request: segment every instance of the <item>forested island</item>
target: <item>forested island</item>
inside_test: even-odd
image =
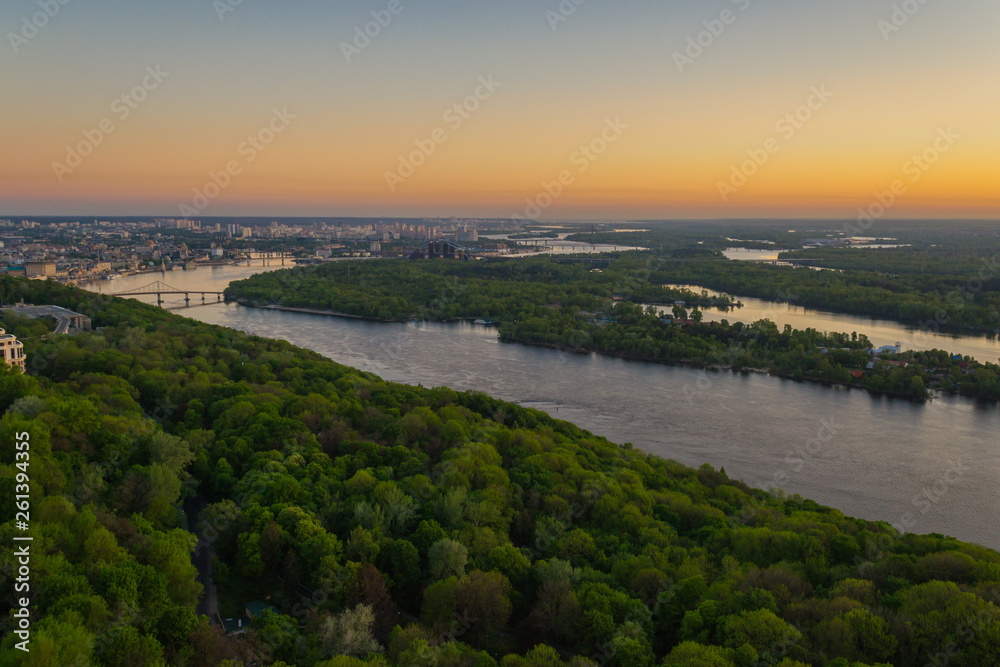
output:
[[[677,281],[750,297],[791,302],[796,305],[896,321],[933,331],[996,334],[1000,329],[1000,236],[990,223],[967,221],[936,224],[932,221],[881,221],[877,227],[887,238],[870,236],[872,227],[817,221],[786,222],[774,221],[753,224],[730,221],[691,223],[657,222],[640,231],[603,231],[570,235],[566,240],[650,247],[659,266],[668,267]],[[730,247],[777,250],[780,261],[796,263],[798,267],[725,260],[721,252]],[[857,246],[853,242],[873,244],[880,247]],[[797,267],[831,270],[804,271]]]
[[[706,465],[695,470],[592,435],[566,422],[479,394],[390,384],[281,341],[258,338],[173,315],[153,307],[42,282],[2,278],[2,300],[58,304],[90,315],[98,330],[70,337],[47,334],[44,323],[7,316],[4,326],[24,339],[29,373],[0,368],[2,475],[4,612],[15,606],[12,579],[16,440],[30,441],[32,652],[16,650],[13,618],[3,614],[2,665],[201,666],[492,665],[502,667],[836,665],[988,665],[1000,652],[1000,553],[943,536],[902,534],[886,523],[854,519],[800,497],[755,490]],[[245,618],[228,634],[195,610],[204,592],[191,556],[198,543],[211,551],[221,619]]]
[[[843,313],[897,321],[931,331],[995,334],[1000,326],[1000,267],[982,259],[965,258],[970,273],[935,273],[914,268],[896,273],[885,273],[898,265],[912,267],[917,258],[911,254],[901,261],[898,251],[843,249],[837,254],[828,249],[811,249],[780,254],[782,260],[803,262],[805,267],[824,267],[834,269],[874,265],[884,270],[816,270],[762,263],[716,260],[675,262],[664,260],[675,280],[693,283],[712,289]],[[942,268],[961,269],[942,257],[936,264]]]
[[[732,262],[662,262],[650,253],[622,253],[577,259],[547,257],[472,262],[437,260],[415,262],[373,261],[349,266],[339,263],[260,274],[231,284],[226,295],[248,306],[309,309],[386,321],[477,319],[495,324],[502,341],[594,352],[636,360],[768,373],[788,378],[863,388],[874,393],[924,399],[932,390],[1000,401],[1000,366],[940,351],[873,354],[871,343],[862,333],[780,329],[767,319],[754,323],[704,322],[699,308],[707,306],[739,307],[735,299],[671,287],[675,282],[722,283],[730,270],[742,280],[753,270],[763,275],[769,267]],[[786,269],[798,279],[840,274]],[[791,289],[793,283],[761,282],[774,290]],[[809,280],[794,283],[794,288],[804,293]],[[653,305],[671,304],[666,315]]]

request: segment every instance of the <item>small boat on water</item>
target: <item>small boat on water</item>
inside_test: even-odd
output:
[[[491,326],[492,322],[488,320],[482,319],[476,319],[474,322],[475,325],[486,326]]]
[[[109,281],[114,280],[120,279],[122,277],[121,274],[115,273],[113,273],[106,276],[105,279]]]

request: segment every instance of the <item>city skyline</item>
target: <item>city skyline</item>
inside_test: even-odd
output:
[[[951,3],[885,2],[802,3],[743,0],[696,3],[513,2],[504,4],[381,0],[363,5],[296,1],[294,12],[250,2],[186,0],[171,4],[16,0],[5,17],[0,73],[8,84],[0,142],[8,158],[0,167],[2,215],[151,216],[206,218],[217,216],[518,217],[543,219],[852,218],[873,206],[888,218],[994,218],[1000,199],[992,185],[1000,139],[995,121],[1000,92],[989,86],[1000,52],[991,32],[1000,8],[984,0]]]

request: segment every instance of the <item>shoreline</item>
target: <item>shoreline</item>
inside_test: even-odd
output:
[[[872,390],[865,386],[832,380],[822,380],[803,377],[798,377],[764,368],[739,368],[718,364],[709,364],[688,360],[650,359],[619,353],[612,353],[582,348],[576,348],[550,343],[539,343],[514,339],[500,339],[502,343],[539,347],[581,354],[596,354],[605,357],[619,359],[629,362],[681,367],[685,368],[718,372],[730,371],[735,374],[754,373],[800,383],[822,385],[829,388],[840,387],[851,390],[861,390],[873,396],[882,396],[922,404],[930,401],[939,395],[950,395],[962,397],[971,400],[979,400],[994,404],[999,402],[987,399],[956,393],[949,393],[930,389],[927,396],[921,397],[898,393]]]
[[[273,305],[254,305],[238,299],[227,301],[247,308],[251,308],[327,316],[331,317],[387,324],[404,324],[412,322],[432,322],[446,324],[461,322],[474,322],[480,318],[474,317],[463,317],[444,320],[422,320],[416,317],[405,319],[389,319],[351,314],[334,311],[301,307],[297,307]],[[495,327],[492,323],[486,327]]]
[[[770,295],[736,294],[723,289],[706,286],[694,286],[728,294],[738,301],[742,298],[752,299],[778,305],[790,305],[828,315],[863,318],[875,323],[884,322],[906,328],[907,333],[922,332],[951,337],[970,337],[996,340],[1000,335],[1000,329],[995,328],[951,325],[935,323],[934,327],[920,326],[927,321],[919,318],[906,318],[900,315],[884,314],[875,314],[854,310],[837,308],[825,302],[816,303],[811,301],[804,301],[793,303],[780,302]]]
[[[796,376],[771,370],[767,368],[736,368],[719,364],[709,364],[687,360],[652,359],[619,353],[613,353],[585,348],[576,348],[566,345],[536,342],[500,337],[498,333],[499,342],[566,351],[576,354],[596,354],[610,358],[615,358],[630,362],[672,366],[718,372],[727,371],[734,373],[755,373],[795,382],[820,385],[830,388],[837,387],[853,390],[861,390],[873,396],[882,396],[922,404],[933,400],[937,397],[949,395],[996,405],[999,401],[953,392],[945,392],[938,390],[928,390],[928,395],[921,397],[893,392],[875,391],[862,385],[832,380],[822,380]],[[475,321],[472,317],[447,320],[392,319],[390,320],[349,314],[326,310],[273,305],[258,306],[237,299],[229,302],[245,307],[324,316],[378,323],[395,324],[424,321],[442,324],[452,324],[465,321]]]
[[[307,314],[321,315],[340,318],[366,321],[382,323],[406,323],[414,320],[392,319],[385,319],[374,317],[363,316],[318,309],[272,305],[251,305],[241,301],[240,300],[230,301],[244,307]]]

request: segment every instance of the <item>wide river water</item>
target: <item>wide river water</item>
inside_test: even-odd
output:
[[[704,321],[722,321],[750,323],[765,319],[775,322],[780,329],[789,324],[795,329],[811,328],[822,331],[866,334],[876,347],[901,343],[902,350],[918,350],[941,349],[956,354],[969,355],[980,361],[996,363],[1000,360],[1000,339],[981,335],[960,335],[940,333],[901,324],[897,322],[819,310],[786,303],[781,303],[743,296],[736,296],[742,307],[730,309],[708,308],[703,310]],[[697,293],[706,292],[717,296],[719,292],[689,285],[674,285],[673,287],[687,288]],[[659,307],[661,312],[670,313],[673,307]]]
[[[754,486],[783,488],[855,516],[886,521],[919,533],[939,532],[1000,549],[1000,408],[960,398],[939,398],[924,404],[872,396],[860,390],[834,389],[755,374],[718,373],[498,343],[494,330],[469,324],[382,324],[322,316],[212,304],[179,310],[179,314],[259,335],[282,339],[394,382],[479,391],[544,411],[620,443],[630,442],[647,452],[695,466],[706,462]],[[129,277],[87,286],[97,292],[119,293],[160,280],[181,289],[222,290],[230,282],[267,269],[258,266],[206,268]],[[833,323],[806,326],[871,334],[846,315],[818,314]],[[906,328],[888,321],[890,338],[904,339]],[[979,341],[973,337],[962,337],[955,342]]]

